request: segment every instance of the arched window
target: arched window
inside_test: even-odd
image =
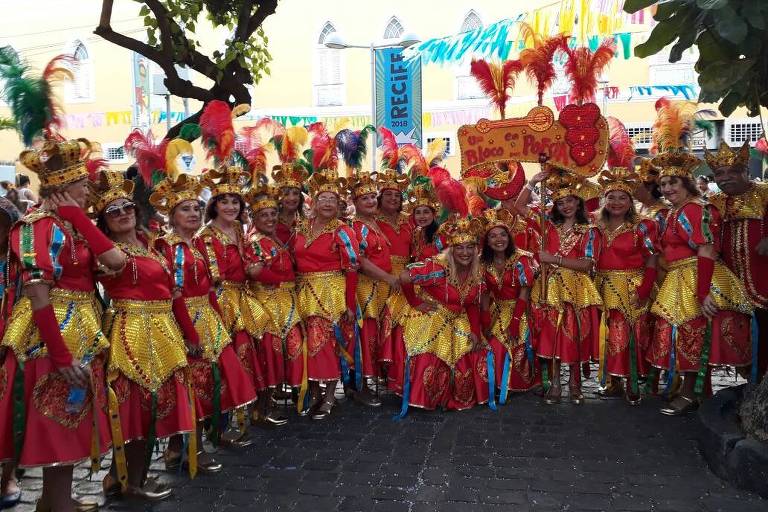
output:
[[[70,82],[65,82],[65,88],[67,101],[76,102],[92,101],[94,94],[92,61],[86,45],[81,40],[77,40],[71,45],[69,53],[74,57],[74,62],[71,67],[74,79]]]
[[[337,31],[331,22],[326,22],[319,35],[315,52],[315,68],[314,101],[316,106],[338,106],[343,104],[344,92],[344,86],[341,50],[324,47],[327,36]]]
[[[401,37],[404,33],[404,29],[401,23],[397,18],[393,16],[389,21],[385,29],[383,38],[388,39],[396,39]]]
[[[456,96],[458,100],[483,98],[484,96],[476,80],[469,72],[469,62],[461,63],[456,75]],[[472,31],[484,27],[479,16],[474,10],[470,10],[466,15],[460,28],[460,33]]]

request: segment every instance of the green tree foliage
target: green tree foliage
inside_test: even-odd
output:
[[[119,46],[137,52],[158,64],[166,74],[165,85],[170,93],[179,97],[196,99],[206,103],[217,98],[235,104],[251,104],[251,94],[247,86],[258,82],[269,70],[270,55],[267,49],[268,39],[261,26],[264,20],[275,11],[278,0],[133,0],[142,5],[139,12],[146,28],[146,42],[129,37],[114,30],[111,26],[112,8],[115,0],[103,0],[100,22],[94,33]],[[226,29],[230,34],[220,49],[207,54],[196,35],[196,30],[202,24]],[[177,66],[186,67],[211,79],[214,84],[208,88],[201,87],[179,76]],[[184,122],[197,122],[201,111],[172,129],[168,136],[175,136]]]
[[[635,47],[635,56],[644,58],[657,53],[672,43],[670,62],[678,62],[684,51],[695,44],[700,55],[695,67],[699,77],[700,92],[699,101],[710,103],[719,102],[719,111],[726,116],[740,106],[745,106],[753,117],[758,115],[760,106],[768,107],[768,0],[625,0],[624,11],[632,13],[655,4],[657,9],[654,19],[658,22],[646,42]]]

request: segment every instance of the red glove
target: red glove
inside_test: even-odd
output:
[[[71,366],[73,359],[65,343],[59,328],[59,324],[55,316],[53,305],[49,305],[37,310],[33,310],[32,316],[34,321],[37,326],[40,336],[47,349],[49,357],[56,368],[61,368]]]
[[[520,299],[518,299],[515,305],[513,312],[512,318],[508,327],[508,335],[512,338],[517,339],[520,335],[519,336],[520,322],[522,317],[525,313],[527,308],[527,301]]]
[[[491,326],[492,320],[491,315],[489,310],[481,310],[480,315],[480,320],[483,331],[487,331]]]
[[[352,311],[356,311],[356,290],[358,279],[357,273],[352,271],[348,271],[345,275],[345,298],[347,309]]]
[[[703,303],[704,299],[709,295],[712,278],[714,270],[714,260],[710,258],[699,256],[697,259],[697,296],[700,303]]]
[[[95,255],[98,256],[114,248],[114,244],[105,234],[101,232],[81,208],[74,206],[60,206],[57,210],[58,215],[63,219],[71,223],[74,228],[85,238],[89,246]]]
[[[657,271],[655,267],[645,267],[643,278],[640,284],[637,288],[637,293],[638,297],[641,302],[646,300],[649,298],[653,285],[656,280],[657,276]]]
[[[211,290],[210,292],[209,290],[209,302],[210,304],[217,313],[223,318],[223,313],[221,309],[219,302],[218,304],[218,299],[215,291]]]
[[[408,302],[412,307],[416,308],[425,303],[416,294],[412,283],[401,283],[401,289]]]
[[[467,304],[465,307],[466,311],[470,324],[472,333],[477,337],[478,343],[481,339],[481,314],[480,309],[478,305],[473,303],[474,304]]]
[[[172,308],[174,316],[183,334],[185,341],[192,345],[199,345],[200,341],[199,336],[195,328],[186,305],[183,296],[172,300]]]

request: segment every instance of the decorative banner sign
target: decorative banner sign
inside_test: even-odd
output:
[[[539,162],[543,153],[551,164],[585,177],[592,177],[601,170],[607,157],[609,133],[606,120],[602,116],[598,106],[592,103],[581,105],[566,105],[556,122],[552,110],[544,106],[534,107],[526,117],[492,121],[482,118],[477,124],[461,126],[457,132],[460,147],[462,176],[475,169],[494,167],[489,164],[512,161],[523,162]]]
[[[133,126],[146,128],[151,124],[150,103],[151,86],[150,83],[150,71],[149,62],[147,58],[133,51],[133,84],[134,88],[133,121]]]
[[[409,61],[405,59],[402,48],[384,48],[375,51],[376,99],[376,126],[388,128],[393,133],[398,144],[412,143],[419,147],[423,146],[422,123],[422,101],[421,60],[417,58]]]

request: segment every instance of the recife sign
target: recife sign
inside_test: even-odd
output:
[[[421,58],[406,59],[401,47],[379,49],[375,50],[376,110],[376,126],[388,128],[394,134],[398,144],[411,143],[423,147],[422,122]]]

